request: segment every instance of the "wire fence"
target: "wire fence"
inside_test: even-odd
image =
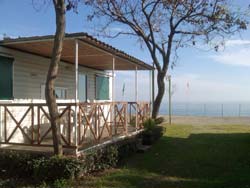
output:
[[[197,103],[199,104],[191,103],[173,103],[171,113],[172,111],[172,115],[181,116],[202,116],[229,117],[245,117],[250,116],[250,103],[220,103],[222,104],[216,103]],[[162,104],[162,106],[160,112],[161,114],[165,115],[169,114],[169,111],[168,104]]]

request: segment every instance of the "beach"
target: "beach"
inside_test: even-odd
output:
[[[196,116],[172,116],[172,124],[179,124],[184,125],[182,124],[193,125],[227,125],[225,124],[232,125],[249,125],[250,127],[250,117],[214,117]],[[164,115],[164,117],[167,123],[169,120],[169,116]]]

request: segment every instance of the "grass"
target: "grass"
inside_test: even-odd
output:
[[[95,176],[91,176],[80,180],[76,184],[82,187],[94,187],[101,188],[105,187],[128,188],[214,188],[245,188],[250,187],[250,126],[244,125],[209,125],[205,126],[179,125],[167,126],[165,135],[147,152],[143,154],[136,154],[132,156],[120,167],[116,169],[108,170]]]

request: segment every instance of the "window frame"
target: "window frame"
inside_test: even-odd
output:
[[[65,90],[65,98],[55,98],[58,100],[66,100],[68,96],[68,88],[64,87],[60,87],[59,85],[59,87],[55,86],[54,91],[56,91],[56,89]],[[40,98],[44,100],[46,99],[45,92],[46,85],[45,84],[41,84],[41,89]]]
[[[100,101],[111,100],[110,91],[110,79],[109,81],[110,77],[111,76],[105,75],[96,74],[95,77],[95,99]],[[98,95],[97,88],[97,79],[98,77],[107,78],[108,80],[108,98],[106,99],[100,99],[96,96]]]
[[[57,98],[55,99],[62,100],[66,100],[67,99],[68,91],[67,92],[68,89],[64,87],[55,87],[54,91],[56,95],[56,90],[60,90],[60,91],[62,95],[62,91],[66,92],[63,94],[65,94],[65,98]]]
[[[80,72],[79,71],[78,78],[78,99],[80,100],[79,98],[80,94],[79,93],[80,89],[79,91],[80,86],[79,88],[80,80],[80,75],[84,75],[85,77],[85,97],[84,101],[85,103],[88,99],[88,84],[87,86],[88,82],[88,77],[86,73]]]

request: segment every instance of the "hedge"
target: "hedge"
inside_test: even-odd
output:
[[[138,137],[144,138],[148,131],[146,131],[134,137],[125,139],[112,144],[102,146],[102,147],[92,149],[87,151],[81,156],[77,159],[72,157],[68,157],[62,156],[63,157],[55,156],[51,157],[39,154],[10,151],[4,151],[0,152],[0,177],[6,179],[10,178],[15,179],[23,179],[27,180],[33,184],[40,184],[43,182],[48,182],[54,184],[60,185],[66,183],[62,180],[67,179],[71,179],[79,177],[81,175],[87,174],[95,172],[109,168],[116,167],[117,165],[131,154],[137,151],[138,141]],[[156,126],[150,130],[152,133],[154,140],[157,140],[162,134],[162,129],[158,126]]]
[[[136,139],[127,139],[113,144],[107,145],[103,147],[90,150],[83,155],[77,159],[72,157],[60,156],[62,157],[56,156],[50,157],[48,156],[21,152],[9,151],[4,151],[0,152],[0,177],[5,178],[15,178],[30,179],[33,183],[49,182],[53,182],[59,179],[69,179],[76,178],[80,175],[88,174],[94,172],[102,170],[116,166],[120,160],[121,160],[125,157],[130,153],[136,151]]]

